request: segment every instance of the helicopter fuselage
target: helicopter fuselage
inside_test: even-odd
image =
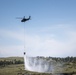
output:
[[[25,16],[21,21],[21,22],[25,22],[29,20],[30,20],[30,15],[29,18],[26,19]]]
[[[22,19],[21,22],[25,22],[26,21],[30,19]]]

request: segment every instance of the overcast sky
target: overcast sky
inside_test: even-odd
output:
[[[23,52],[25,52],[30,56],[46,56],[59,57],[76,56],[76,0],[0,0],[0,57],[18,56],[23,56]],[[26,18],[30,17],[28,16],[31,15],[31,20],[24,23],[22,23],[20,19],[16,19],[16,17],[21,17],[25,16]],[[25,50],[24,47],[24,24],[25,26]]]

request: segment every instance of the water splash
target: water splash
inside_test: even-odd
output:
[[[38,72],[49,73],[53,73],[54,71],[54,65],[52,64],[54,64],[53,60],[49,60],[49,61],[43,58],[31,57],[25,55],[24,57],[25,61],[25,69],[31,71]]]

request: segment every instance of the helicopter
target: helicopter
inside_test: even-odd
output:
[[[31,16],[28,17],[30,18],[25,18],[25,15],[23,18],[19,18],[19,17],[16,19],[21,19],[21,22],[25,22],[29,20],[30,20]]]

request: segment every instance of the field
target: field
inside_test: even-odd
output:
[[[24,70],[24,64],[12,64],[12,65],[5,65],[5,66],[0,66],[0,75],[52,75],[52,73],[37,73],[37,72],[30,72],[30,71],[26,71]],[[68,63],[68,64],[67,63],[63,65],[63,68],[60,67],[57,67],[57,69],[54,74],[65,74],[66,72],[68,74],[76,75],[76,63]],[[23,61],[23,58],[21,57],[0,58],[0,60],[5,60],[5,59],[10,61],[10,60],[15,60],[16,59],[16,60],[20,60]],[[63,69],[63,70],[62,69]],[[62,70],[62,71],[61,70]]]

